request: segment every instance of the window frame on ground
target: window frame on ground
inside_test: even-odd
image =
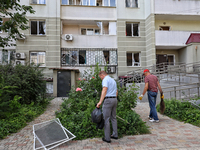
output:
[[[41,4],[39,5],[44,4],[42,5],[46,4],[46,0],[31,0],[31,4]]]
[[[44,51],[31,51],[30,54],[30,63],[34,63],[36,65],[40,64],[40,67],[46,67],[46,52]],[[42,58],[40,58],[39,55],[42,56],[44,57]]]
[[[138,0],[125,0],[125,6],[128,8],[138,8]]]
[[[81,35],[100,35],[101,32],[100,29],[94,28],[81,28]],[[96,31],[97,31],[97,32],[96,33]]]
[[[139,27],[140,29],[140,23],[132,23],[126,22],[126,36],[129,37],[139,37],[140,36],[140,32]]]
[[[44,20],[30,20],[30,34],[33,35],[46,35],[46,21]]]
[[[127,66],[136,67],[140,67],[141,65],[141,52],[127,52],[126,55]]]

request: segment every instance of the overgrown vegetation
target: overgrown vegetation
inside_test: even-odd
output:
[[[27,122],[32,121],[33,119],[44,111],[49,101],[45,95],[46,91],[45,81],[43,81],[43,76],[42,71],[38,66],[34,67],[31,65],[22,66],[20,65],[15,66],[9,65],[0,66],[0,139],[1,139],[10,134],[16,132],[20,129],[25,126]]]
[[[192,106],[191,103],[186,101],[182,102],[180,100],[173,99],[169,100],[165,100],[165,109],[164,115],[170,116],[169,117],[177,120],[182,121],[186,123],[189,123],[200,127],[200,110]],[[161,110],[160,109],[158,104],[157,107],[157,111]]]
[[[59,118],[63,125],[65,127],[71,132],[75,135],[77,140],[96,137],[103,137],[103,130],[96,130],[96,124],[92,123],[91,117],[91,113],[95,108],[100,98],[102,87],[102,82],[98,75],[98,74],[101,69],[96,64],[95,70],[90,69],[85,71],[83,76],[78,82],[78,87],[82,89],[82,91],[78,91],[74,88],[72,88],[69,94],[69,98],[62,103],[61,110],[58,112],[56,112],[57,118]],[[124,135],[131,135],[149,133],[148,127],[145,124],[139,117],[140,117],[135,111],[130,110],[136,106],[136,101],[137,97],[136,92],[137,88],[135,85],[131,86],[129,91],[126,91],[125,88],[121,87],[120,88],[118,84],[118,92],[119,90],[118,98],[117,115],[126,121],[120,120],[122,119],[117,118],[118,122],[118,132],[120,138]]]

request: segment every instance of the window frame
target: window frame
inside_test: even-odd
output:
[[[30,20],[30,35],[41,36],[46,36],[46,20]],[[37,29],[37,34],[32,34],[32,29],[31,25],[32,27],[32,22],[37,22],[37,24],[36,29],[37,27],[36,31]],[[44,34],[39,34],[40,32],[40,22],[44,22],[45,24],[45,30],[43,27],[43,30]]]
[[[38,53],[44,53],[45,55],[44,54],[45,59],[44,62],[45,60],[44,65],[40,65],[39,67],[46,67],[46,51],[30,51],[29,53],[30,59],[30,63],[31,63],[35,62],[33,60],[32,62],[31,53],[37,53],[37,64],[34,63],[35,65],[42,64],[44,63],[39,63],[38,60],[39,62]]]
[[[80,31],[81,29],[80,33],[81,35],[92,36],[97,35],[101,35],[101,29],[95,28],[81,28]],[[92,35],[88,34],[87,34],[87,30],[88,30],[91,29],[93,30],[93,34]],[[85,31],[86,34],[82,34],[82,30],[86,30],[86,33]],[[97,30],[99,30],[99,34],[95,34],[96,29]]]
[[[41,4],[40,1],[41,0],[36,0],[37,2],[38,3],[33,3],[34,0],[30,0],[30,4],[38,5],[46,5],[46,3],[47,0],[44,0],[45,2],[44,4]]]
[[[132,0],[130,0],[136,2],[137,1],[137,6],[135,7],[131,7],[133,6],[129,7],[127,5],[127,0],[125,0],[125,7],[128,8],[139,8],[139,5],[138,0]]]
[[[127,28],[126,30],[126,37],[138,37],[140,36],[140,23],[135,22],[129,23],[131,22],[126,22],[126,28],[127,26],[127,24],[131,24],[131,33],[132,35],[131,36],[127,36]],[[138,35],[136,36],[134,34],[134,30],[133,25],[136,24],[138,25]]]
[[[141,67],[141,52],[126,52],[126,61],[127,67]],[[128,65],[128,59],[127,54],[132,54],[132,62],[131,60],[132,64],[133,65]],[[135,54],[139,54],[139,62],[135,62],[134,55]],[[136,64],[137,64],[137,65],[136,66]]]

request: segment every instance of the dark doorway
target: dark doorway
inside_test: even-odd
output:
[[[57,97],[67,97],[69,93],[69,92],[71,89],[71,71],[58,71],[57,74]]]

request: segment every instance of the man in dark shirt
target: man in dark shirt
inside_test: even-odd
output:
[[[147,90],[149,104],[150,108],[149,121],[152,122],[159,122],[158,115],[157,117],[156,105],[156,101],[158,90],[158,88],[161,94],[162,92],[162,90],[158,80],[156,76],[151,74],[150,73],[148,69],[145,69],[143,73],[144,73],[145,77],[145,86],[143,92],[143,93],[139,98],[141,101],[143,97],[143,96],[146,92]],[[163,97],[161,98],[164,98],[164,94]]]

